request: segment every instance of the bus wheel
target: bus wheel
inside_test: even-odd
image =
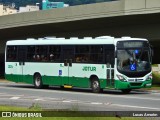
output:
[[[91,84],[92,90],[94,93],[98,93],[102,91],[102,88],[101,90],[100,85],[97,77],[95,77],[91,80]]]
[[[131,89],[122,89],[121,91],[125,94],[129,94],[131,91]]]
[[[38,88],[39,89],[43,87],[42,79],[40,74],[36,74],[34,77],[34,84],[35,88]]]

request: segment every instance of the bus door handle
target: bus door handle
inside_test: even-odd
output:
[[[68,66],[68,64],[67,59],[64,59],[64,66]]]
[[[72,59],[69,59],[69,66],[72,67]]]
[[[19,62],[20,67],[21,65],[25,65],[25,62]]]
[[[22,62],[19,62],[20,67],[22,64]]]

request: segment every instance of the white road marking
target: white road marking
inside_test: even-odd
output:
[[[107,102],[109,103],[104,103],[104,105],[111,105],[111,103]]]
[[[33,99],[36,101],[42,101],[44,99],[36,98],[38,99]]]
[[[67,100],[65,100],[61,102],[70,103],[71,103],[71,101]]]
[[[100,105],[104,103],[95,102],[91,102],[91,104],[98,105]]]
[[[9,96],[24,96],[22,95],[15,95],[5,94],[1,94],[0,96],[4,96],[2,97]]]
[[[136,108],[149,109],[156,110],[160,110],[160,108],[156,108],[148,107],[136,106],[127,105],[115,104],[111,104],[111,106],[113,106],[126,107]]]
[[[21,97],[12,97],[9,99],[13,99],[16,100],[20,98]]]

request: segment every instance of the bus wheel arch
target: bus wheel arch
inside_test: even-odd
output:
[[[35,88],[38,88],[39,89],[43,87],[42,78],[40,73],[37,72],[34,74],[33,81]]]
[[[96,93],[102,92],[104,90],[100,88],[100,82],[98,77],[96,76],[98,75],[91,75],[90,78],[90,87],[91,87],[93,92]]]

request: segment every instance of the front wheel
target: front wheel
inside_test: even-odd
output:
[[[96,77],[92,79],[91,82],[91,86],[92,90],[94,93],[98,93],[103,91],[104,90],[100,88],[100,83],[99,85],[98,77],[97,79]]]

